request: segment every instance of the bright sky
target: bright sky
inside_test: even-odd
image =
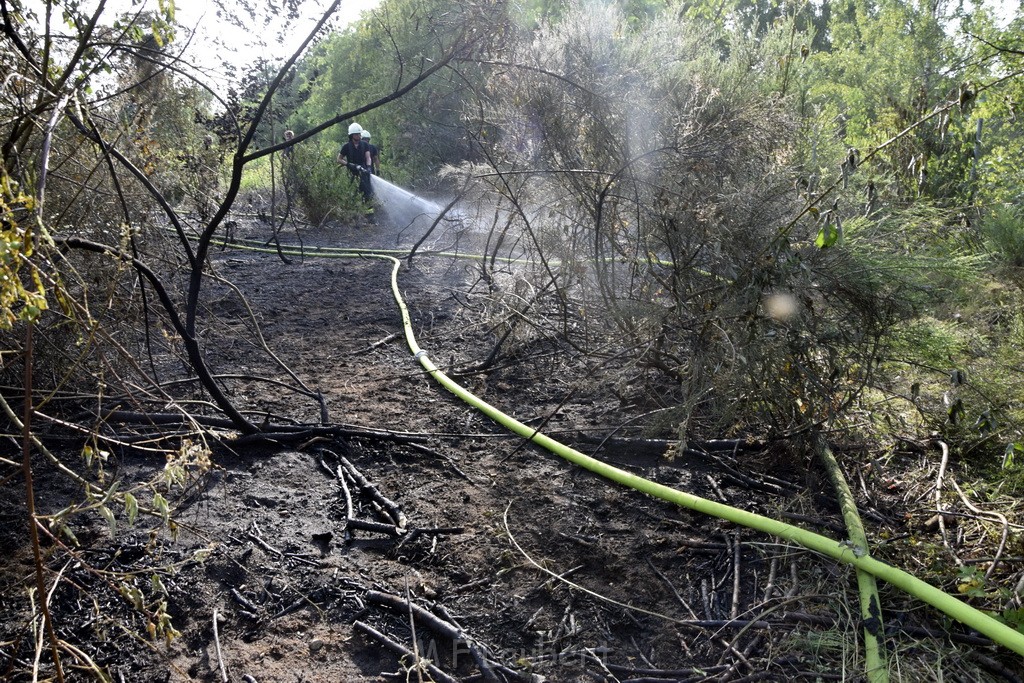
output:
[[[215,4],[200,0],[180,0],[175,3],[177,23],[196,30],[197,34],[188,51],[200,65],[212,68],[218,67],[222,56],[229,56],[232,50],[238,53],[230,59],[233,63],[243,65],[251,63],[261,57],[279,60],[290,56],[306,37],[331,4],[330,0],[306,0],[301,7],[302,17],[289,25],[284,19],[273,21],[267,26],[256,24],[248,30],[240,30],[217,17]],[[377,7],[382,0],[342,0],[329,26],[337,29],[355,22],[363,12]],[[158,0],[144,0],[145,5],[155,7]]]

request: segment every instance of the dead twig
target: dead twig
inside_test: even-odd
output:
[[[461,534],[465,531],[463,527],[439,527],[435,528],[414,528],[410,530],[398,544],[396,547],[400,548],[415,541],[421,536],[430,536],[434,537],[433,543],[436,545],[438,536],[447,535],[454,535]]]
[[[346,530],[353,529],[358,529],[386,535],[393,538],[396,538],[405,534],[405,530],[390,524],[352,518],[346,519]]]
[[[773,556],[770,563],[768,579],[767,580],[764,591],[764,600],[766,601],[770,599],[775,589],[775,583],[777,575],[779,560],[779,556]]]
[[[282,558],[284,553],[270,545],[262,538],[260,529],[254,520],[251,524],[251,531],[247,532],[247,537],[267,552]]]
[[[252,613],[257,613],[258,609],[256,605],[243,596],[238,590],[233,587],[229,589],[229,593],[234,600],[248,611]]]
[[[414,652],[364,622],[356,620],[353,624],[353,629],[376,641],[387,649],[403,658],[414,660],[416,656]],[[431,678],[435,683],[460,683],[459,681],[429,662],[424,662],[424,667]]]
[[[293,602],[282,609],[271,617],[271,619],[275,620],[293,612],[301,608],[308,600],[304,597],[297,599]]]
[[[636,668],[610,663],[602,664],[608,670],[620,675],[634,677],[643,677],[642,679],[630,678],[630,681],[643,680],[667,680],[676,681],[681,679],[686,680],[696,677],[700,680],[706,680],[706,677],[729,668],[725,665],[685,669],[658,669]],[[595,655],[594,659],[598,659]]]
[[[988,581],[999,562],[1005,549],[1009,533],[1009,524],[1007,518],[999,512],[990,512],[981,510],[974,505],[965,494],[954,479],[950,478],[950,482],[958,494],[962,502],[973,512],[985,518],[990,519],[994,518],[1002,524],[1002,532],[999,545],[989,567],[986,571],[984,580]],[[939,517],[942,517],[941,512]]]
[[[451,458],[439,452],[420,444],[410,443],[409,447],[418,452],[433,456],[446,462],[454,472],[467,481],[475,485],[480,485],[477,481],[473,479],[459,468]]]
[[[344,457],[339,457],[339,460],[360,490],[381,506],[384,512],[398,528],[403,529],[407,526],[407,519],[397,504],[386,497],[364,476]]]
[[[379,347],[387,344],[399,338],[401,334],[397,332],[388,335],[384,338],[370,344],[362,349],[359,350],[352,353],[353,356],[368,353]]]
[[[652,562],[649,557],[644,557],[648,565],[654,572],[668,587],[674,595],[679,603],[684,607],[694,620],[698,618],[696,614],[690,606],[680,594],[671,582]]]
[[[709,474],[710,475],[705,475],[705,477],[713,491],[720,501],[728,505],[729,501],[713,477]]]
[[[417,619],[432,631],[450,640],[454,647],[464,645],[476,663],[484,680],[491,682],[498,681],[493,669],[499,665],[491,660],[490,655],[482,645],[466,634],[462,628],[453,622],[447,612],[442,618],[413,603],[409,595],[407,586],[407,594],[404,600],[398,596],[377,591],[368,591],[365,597],[367,602],[387,607],[399,612],[407,612],[411,621]],[[438,609],[444,610],[439,604]]]
[[[798,521],[818,526],[826,529],[837,535],[846,535],[846,529],[840,525],[836,524],[828,519],[784,511],[779,513],[780,517],[791,520]]]
[[[411,634],[411,638],[413,654],[413,669],[416,671],[418,683],[423,683],[422,668],[418,648],[415,620],[413,614],[412,602],[409,597],[410,595],[408,578],[406,575],[405,582],[406,599],[408,606],[408,618]]]
[[[212,625],[215,649],[217,659],[222,683],[227,683],[229,680],[223,659],[219,637],[219,631],[218,622],[219,616],[217,608],[214,608],[213,612]]]
[[[941,449],[942,455],[934,489],[934,496],[936,509],[938,510],[937,521],[943,545],[946,549],[953,557],[957,565],[961,566],[962,562],[950,545],[947,534],[941,499],[942,488],[949,457],[949,449],[947,444],[941,441],[936,442]]]
[[[686,622],[661,613],[648,610],[621,602],[586,588],[565,578],[541,565],[537,562],[519,545],[511,531],[508,519],[508,514],[511,507],[511,502],[503,514],[504,526],[510,542],[531,565],[540,571],[563,583],[600,600],[620,607],[629,611],[637,612],[679,624],[684,624]]]

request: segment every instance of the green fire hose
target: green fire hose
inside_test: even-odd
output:
[[[408,346],[423,368],[440,384],[463,401],[510,430],[568,461],[605,478],[643,493],[789,541],[852,566],[886,582],[927,603],[1024,657],[1024,635],[996,619],[904,571],[873,558],[859,545],[843,543],[789,524],[668,487],[630,473],[590,457],[545,435],[504,413],[465,389],[437,368],[416,342],[409,313],[399,290],[397,278],[401,262],[393,256],[379,256],[393,262],[391,281],[393,294],[400,309]]]
[[[511,431],[574,464],[619,484],[703,514],[715,517],[786,540],[855,568],[885,582],[934,607],[950,617],[988,637],[998,644],[1024,657],[1024,634],[937,588],[900,569],[874,558],[860,544],[847,541],[841,542],[789,524],[662,485],[592,458],[545,435],[504,413],[465,389],[436,367],[415,339],[410,316],[398,285],[398,277],[401,261],[393,255],[360,251],[339,251],[328,254],[337,258],[372,258],[392,262],[391,285],[393,294],[401,313],[404,331],[408,346],[422,367],[441,385],[460,399]],[[228,245],[273,254],[277,250],[234,244]]]

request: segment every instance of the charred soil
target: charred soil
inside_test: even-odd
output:
[[[185,479],[164,488],[174,526],[119,523],[113,536],[101,514],[80,515],[71,524],[79,546],[47,546],[53,595],[50,604],[59,637],[85,655],[62,651],[68,680],[92,680],[98,675],[81,664],[90,660],[114,681],[320,681],[441,680],[653,681],[830,679],[858,667],[857,630],[845,595],[854,581],[850,571],[764,537],[607,483],[507,433],[438,386],[421,369],[401,337],[401,316],[390,292],[391,263],[373,258],[329,258],[227,248],[213,254],[212,269],[232,286],[211,281],[206,298],[210,365],[239,376],[226,385],[256,420],[314,424],[322,418],[318,401],[282,388],[294,382],[267,360],[246,307],[250,306],[268,347],[315,393],[322,394],[330,423],[398,432],[400,437],[318,437],[299,444],[214,447],[209,462],[191,463]],[[839,527],[834,508],[805,491],[823,489],[791,455],[769,449],[668,455],[667,444],[633,428],[650,406],[632,405],[603,385],[591,367],[563,362],[552,337],[502,357],[484,374],[468,374],[459,381],[500,409],[581,450],[662,483],[761,512],[785,510],[829,534]],[[398,276],[420,346],[444,369],[468,368],[488,356],[495,339],[471,306],[476,275],[472,260],[422,255]],[[9,499],[2,504],[0,679],[31,680],[38,624],[26,606],[32,566],[20,502]],[[310,247],[409,247],[371,224],[300,229],[281,240]],[[155,478],[168,461],[114,453],[107,464],[108,476],[123,488]],[[81,492],[38,462],[41,511],[53,513]],[[54,675],[45,651],[39,659],[44,679]],[[454,242],[432,246],[449,251],[474,247]],[[256,222],[247,236],[264,239]]]

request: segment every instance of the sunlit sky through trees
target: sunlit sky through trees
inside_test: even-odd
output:
[[[290,22],[284,17],[272,17],[264,27],[262,17],[252,21],[243,9],[238,9],[238,17],[245,18],[247,30],[232,25],[231,21],[218,15],[217,5],[211,2],[191,0],[184,0],[175,4],[175,16],[179,24],[197,32],[193,45],[189,46],[189,53],[195,53],[199,62],[213,66],[222,58],[243,66],[261,57],[269,59],[284,59],[295,51],[331,4],[330,0],[304,0],[300,6],[300,17]],[[361,13],[379,5],[382,0],[342,0],[329,26],[336,30],[352,24]],[[237,3],[225,0],[224,5],[229,7]],[[146,0],[146,4],[157,5],[156,0]],[[266,12],[262,6],[259,11]]]
[[[272,3],[230,0],[105,0],[99,24],[111,26],[118,17],[127,14],[158,13],[161,7],[173,4],[175,21],[186,30],[179,32],[168,51],[201,69],[207,86],[226,89],[237,84],[238,76],[233,70],[244,70],[262,59],[280,61],[290,56],[300,45],[331,4],[333,0],[300,0],[297,18],[290,21],[280,13],[275,15],[270,6],[286,2]],[[343,0],[322,34],[342,29],[358,20],[363,13],[380,5],[382,0]],[[22,5],[29,20],[41,34],[44,30],[47,3],[40,0],[26,0]],[[67,32],[60,5],[53,3],[49,30],[56,35]],[[85,16],[93,16],[100,0],[87,0],[78,7]],[[235,14],[234,21],[224,16],[225,12]],[[254,14],[245,10],[248,5]]]
[[[277,3],[195,0],[180,0],[174,3],[176,21],[188,30],[179,34],[172,50],[203,70],[211,85],[227,87],[237,81],[237,73],[231,73],[231,67],[243,70],[262,60],[279,61],[291,55],[299,46],[330,4],[332,0],[304,0],[298,4],[299,17],[291,21],[280,15],[275,16],[269,6]],[[383,0],[343,0],[325,32],[342,29],[358,20],[363,13],[380,5]],[[105,6],[103,23],[112,22],[114,17],[122,13],[156,11],[161,3],[166,4],[174,0],[109,0]],[[1021,0],[981,0],[983,5],[993,7],[1003,26],[1021,13]],[[24,6],[34,12],[40,24],[45,14],[45,3],[40,0],[28,0]],[[54,30],[60,31],[60,14],[55,12],[52,20]],[[84,4],[83,9],[88,15],[97,6],[94,0]],[[193,30],[195,35],[187,46],[185,33]],[[230,20],[221,13],[228,12],[236,15],[236,21]],[[245,6],[252,7],[257,16],[252,16],[245,10]]]
[[[272,18],[265,26],[260,18],[252,23],[240,8],[239,13],[248,24],[244,29],[219,16],[215,3],[203,1],[185,0],[176,4],[176,20],[182,25],[195,30],[196,34],[186,53],[198,65],[219,72],[223,60],[240,67],[252,64],[261,58],[272,60],[285,59],[296,50],[331,4],[330,0],[307,0],[301,4],[299,19],[290,22],[284,18]],[[328,27],[337,30],[357,21],[362,13],[379,5],[382,0],[343,0]],[[146,5],[157,6],[156,0],[146,0]],[[225,5],[232,6],[231,0],[227,0]]]
[[[261,21],[251,22],[244,30],[217,16],[217,3],[200,0],[181,0],[176,3],[176,18],[182,25],[196,29],[197,34],[188,52],[199,65],[217,70],[224,59],[237,66],[250,65],[261,57],[273,60],[284,59],[292,54],[331,3],[331,0],[306,0],[300,4],[300,19],[290,22],[282,18],[272,20],[264,26]],[[379,6],[383,0],[343,0],[330,25],[335,30],[349,25],[358,20],[362,13]],[[994,8],[996,15],[1004,25],[1021,13],[1021,0],[981,0],[983,5]],[[136,0],[135,9],[143,5],[156,7],[158,0]],[[223,0],[226,7],[237,6],[234,0]],[[119,4],[128,4],[127,0],[120,0]],[[237,9],[239,15],[244,15],[243,10]]]
[[[275,14],[270,6],[277,3],[193,0],[106,0],[100,20],[100,25],[112,25],[116,18],[125,14],[157,13],[161,7],[173,3],[175,22],[185,29],[179,32],[168,51],[196,66],[205,74],[208,85],[227,88],[237,82],[237,74],[231,73],[232,67],[243,70],[260,60],[279,61],[289,57],[300,45],[331,4],[333,0],[303,0],[299,3],[298,18],[290,20],[281,13]],[[376,8],[383,0],[343,0],[322,34],[342,29],[358,20],[363,12]],[[23,5],[30,19],[42,33],[46,15],[46,3],[41,0],[26,0]],[[55,4],[51,20],[51,32],[58,34],[65,31],[59,6]],[[98,0],[83,2],[80,10],[87,16],[92,16],[99,4]],[[246,5],[254,10],[252,15],[246,9]],[[234,14],[234,19],[227,17],[225,13]]]

